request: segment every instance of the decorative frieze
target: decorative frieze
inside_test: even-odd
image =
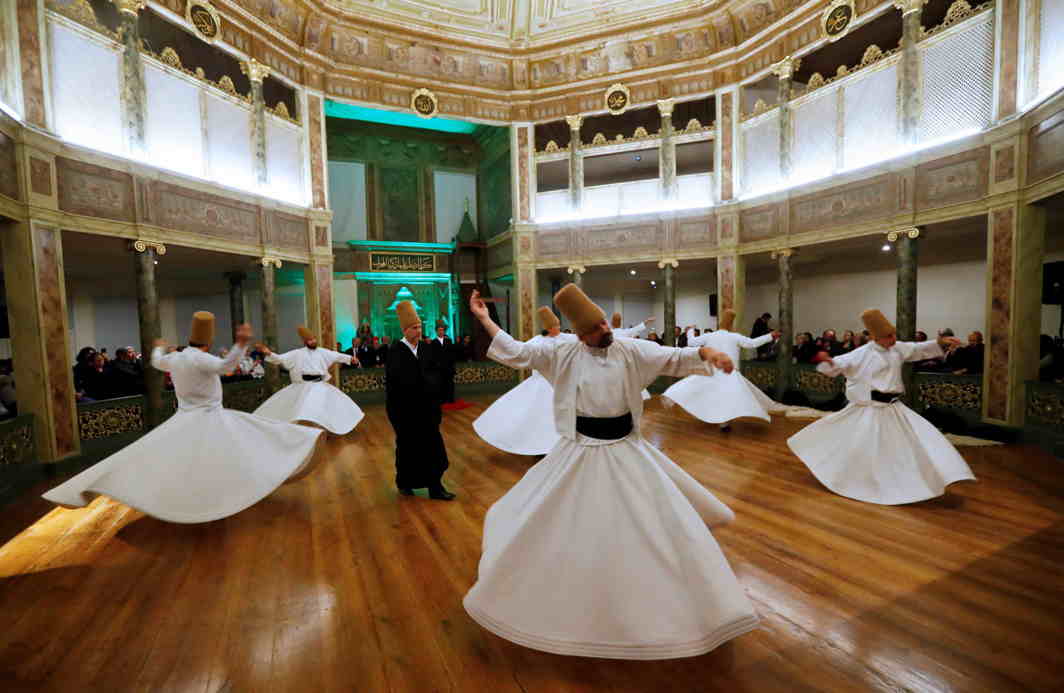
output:
[[[59,209],[70,213],[128,222],[135,222],[135,210],[133,176],[127,173],[63,157],[56,157]]]
[[[883,174],[873,178],[793,198],[790,202],[790,233],[802,233],[844,225],[871,221],[894,214],[900,210],[897,193],[898,177],[892,174]]]
[[[158,181],[146,183],[148,204],[146,219],[149,223],[190,233],[247,244],[261,244],[259,221],[259,208],[255,205],[189,189]]]
[[[1064,109],[1046,118],[1031,128],[1028,133],[1028,184],[1040,181],[1064,171]]]
[[[916,207],[918,211],[976,200],[986,196],[989,179],[989,146],[985,146],[919,165],[916,169],[915,194]]]
[[[0,131],[0,194],[16,200],[21,199],[15,143],[13,139]]]

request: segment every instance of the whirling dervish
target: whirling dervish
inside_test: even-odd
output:
[[[170,373],[179,408],[171,418],[130,445],[44,494],[44,498],[65,507],[81,507],[98,495],[108,496],[158,519],[178,523],[208,522],[236,514],[267,496],[311,462],[320,431],[223,408],[220,375],[233,369],[243,356],[252,330],[246,324],[237,329],[236,342],[224,360],[207,353],[213,340],[214,314],[203,311],[194,314],[187,349],[164,353],[165,343],[158,339],[151,355],[151,367]]]
[[[705,422],[720,424],[721,431],[729,431],[731,420],[748,417],[771,421],[770,412],[785,411],[786,407],[772,400],[740,373],[741,348],[755,349],[778,338],[780,333],[775,332],[753,339],[732,331],[736,315],[735,311],[727,309],[722,312],[719,329],[696,337],[690,326],[686,332],[689,346],[709,346],[728,355],[736,366],[732,373],[717,373],[711,377],[704,375],[691,375],[670,386],[662,395],[663,401],[676,403],[693,416]]]
[[[604,312],[572,283],[561,289],[553,300],[578,334],[579,342],[519,342],[495,325],[477,291],[471,296],[470,309],[493,339],[487,356],[513,368],[535,368],[552,384],[555,425],[561,437],[548,456],[532,467],[486,514],[478,579],[462,603],[473,619],[493,633],[526,647],[560,654],[625,659],[663,659],[699,655],[756,627],[757,615],[707,526],[721,526],[735,519],[731,510],[642,437],[639,427],[644,405],[639,390],[660,375],[679,376],[706,369],[706,361],[728,372],[733,368],[729,357],[710,348],[667,348],[645,340],[614,339]]]
[[[537,371],[533,370],[532,375],[503,395],[484,411],[473,423],[473,428],[480,437],[493,446],[506,452],[524,455],[546,455],[561,438],[555,427],[553,408],[553,386]],[[545,340],[578,341],[574,334],[561,333],[559,319],[549,307],[543,306],[537,310],[544,334],[531,338],[528,343],[538,343]]]
[[[363,411],[349,397],[336,387],[328,383],[330,379],[329,369],[335,364],[359,364],[358,359],[352,356],[320,347],[316,335],[302,325],[297,330],[305,346],[277,355],[264,345],[258,346],[266,355],[266,361],[283,367],[289,371],[291,383],[274,394],[254,412],[260,416],[279,421],[313,423],[336,435],[345,435],[354,429],[364,416]]]
[[[611,317],[611,324],[612,332],[615,338],[639,339],[642,332],[647,329],[647,323],[654,322],[654,317],[648,317],[642,322],[630,328],[622,328],[622,314],[619,312],[614,312]],[[651,399],[651,395],[645,387],[641,392],[641,396],[643,400],[647,400]]]
[[[896,329],[879,310],[867,310],[860,317],[875,339],[847,354],[833,358],[822,351],[818,356],[818,371],[832,377],[843,375],[847,378],[846,392],[849,403],[844,409],[811,424],[789,438],[788,445],[825,487],[840,495],[866,502],[888,505],[912,503],[940,496],[952,482],[975,479],[971,469],[949,441],[929,422],[901,402],[905,389],[902,374],[903,363],[943,356],[943,346],[960,343],[954,337],[944,337],[921,343],[896,341]]]

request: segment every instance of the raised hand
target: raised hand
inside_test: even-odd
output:
[[[479,291],[474,289],[474,290],[470,298],[470,309],[473,315],[479,320],[483,320],[489,318],[490,316],[488,309],[484,301],[480,297]]]

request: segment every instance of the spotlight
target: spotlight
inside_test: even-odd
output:
[[[881,249],[884,252],[888,252],[892,249],[891,248],[890,244],[884,244]]]
[[[159,264],[158,260],[154,260],[154,264],[157,265]]]
[[[657,287],[656,286],[656,281],[651,280],[653,281],[650,282],[651,286]]]
[[[637,273],[638,272],[634,269],[630,269],[629,273],[631,276],[635,276]]]

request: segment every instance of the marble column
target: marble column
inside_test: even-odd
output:
[[[983,415],[987,421],[1014,426],[1023,426],[1025,411],[1025,381],[1038,379],[1039,339],[1041,315],[1042,267],[1047,226],[1046,211],[1044,207],[1014,203],[991,209],[989,213],[988,266],[990,274],[990,312],[987,318],[986,358],[983,379]]]
[[[16,0],[16,16],[19,29],[16,36],[21,72],[21,78],[23,105],[23,114],[26,121],[42,129],[48,129],[50,120],[48,111],[51,107],[44,81],[44,66],[49,62],[48,41],[45,22],[41,21],[41,15],[44,11],[44,4],[36,0]]]
[[[230,272],[225,275],[229,285],[229,296],[230,314],[232,330],[232,338],[235,343],[237,327],[246,321],[244,309],[244,294],[243,283],[246,278],[246,274],[242,272]]]
[[[672,118],[675,102],[673,98],[657,101],[661,120],[660,133],[661,137],[659,163],[659,177],[661,189],[660,193],[662,201],[666,203],[675,201],[677,196],[677,174],[675,136],[675,130]]]
[[[739,182],[736,173],[738,157],[736,143],[738,135],[739,113],[738,88],[734,87],[717,93],[717,111],[718,115],[715,141],[715,176],[719,192],[716,200],[722,203],[732,201],[736,196]]]
[[[745,303],[745,258],[737,253],[730,253],[717,257],[717,284],[719,313],[729,309],[736,311],[735,325],[738,332],[744,331],[745,319],[744,313]]]
[[[37,461],[52,462],[78,454],[80,447],[72,370],[73,347],[69,343],[61,233],[58,228],[31,222],[0,222],[0,254],[2,258],[12,352],[17,369],[19,415],[29,414],[34,417],[34,442]]]
[[[536,178],[534,125],[527,123],[514,123],[511,127],[511,191],[512,199],[511,222],[515,227],[532,221],[535,214]]]
[[[333,258],[315,257],[310,264],[304,266],[304,281],[306,305],[306,327],[318,336],[318,343],[325,348],[336,349],[333,291]],[[335,385],[340,386],[338,366],[332,369]]]
[[[146,430],[150,430],[162,423],[163,417],[162,395],[164,378],[163,373],[150,366],[150,355],[154,347],[155,340],[160,339],[162,334],[156,276],[157,257],[165,254],[167,248],[162,244],[134,241],[129,246],[134,253],[137,284],[137,302],[141,348],[141,352],[145,360],[143,369],[145,392],[144,425]]]
[[[667,346],[675,346],[676,308],[676,286],[675,273],[678,266],[678,259],[659,261],[658,266],[663,271],[664,287],[665,292],[664,299],[664,322],[662,330],[662,338]]]
[[[998,120],[1006,118],[1016,113],[1020,103],[1020,75],[1021,51],[1033,57],[1032,45],[1038,42],[1030,40],[1031,28],[1026,31],[1027,36],[1021,39],[1021,27],[1026,23],[1028,28],[1038,21],[1031,10],[1038,6],[1029,0],[997,0],[994,7],[995,17],[995,25],[998,29],[997,49],[995,53],[996,65],[995,73],[996,77],[993,120]],[[1059,35],[1049,35],[1043,34],[1038,41],[1059,41]],[[1045,5],[1060,0],[1041,0],[1041,4]],[[1029,92],[1025,96],[1030,99],[1035,95]],[[1027,12],[1026,21],[1023,16]]]
[[[888,234],[888,241],[896,244],[897,266],[897,292],[896,325],[898,339],[902,341],[911,341],[915,338],[916,327],[917,297],[918,254],[920,230],[915,227],[899,231],[894,231]]]
[[[146,153],[145,116],[146,110],[146,95],[143,66],[141,58],[138,22],[138,12],[145,7],[145,0],[110,0],[118,8],[120,21],[119,33],[124,45],[122,60],[122,104],[124,125],[130,154],[136,157],[143,157]]]
[[[281,260],[270,257],[264,257],[260,260],[262,268],[262,285],[261,290],[262,312],[262,342],[272,350],[278,350],[278,336],[277,311],[275,293],[275,269],[281,267]],[[280,389],[280,373],[279,366],[267,363],[265,366],[267,386],[270,392],[275,392]]]
[[[252,58],[240,63],[241,70],[249,79],[251,86],[251,98],[253,111],[251,136],[252,150],[254,154],[254,168],[259,185],[266,185],[268,181],[268,174],[266,152],[266,131],[265,104],[263,96],[263,81],[270,73],[270,68]]]
[[[777,359],[777,377],[775,396],[778,401],[782,401],[784,395],[789,388],[792,369],[794,335],[793,314],[793,280],[791,259],[795,251],[789,247],[774,251],[773,256],[777,263],[779,288],[778,297],[778,328],[781,334],[778,344]]]
[[[586,270],[585,266],[576,265],[567,267],[567,272],[570,277],[571,282],[579,287],[583,288],[583,274]]]
[[[788,56],[771,67],[771,72],[778,77],[779,130],[780,172],[782,181],[787,181],[791,175],[792,167],[792,116],[789,104],[791,96],[793,74],[799,67],[802,60]]]
[[[921,92],[919,42],[922,35],[922,9],[927,0],[894,0],[894,7],[901,11],[903,31],[901,43],[901,60],[898,71],[898,98],[901,142],[903,146],[910,146],[916,143],[918,136],[918,128],[922,105]]]
[[[584,186],[583,157],[581,148],[580,129],[582,122],[582,116],[578,115],[565,116],[570,129],[569,162],[569,182],[570,204],[573,213],[578,213],[582,210]]]

